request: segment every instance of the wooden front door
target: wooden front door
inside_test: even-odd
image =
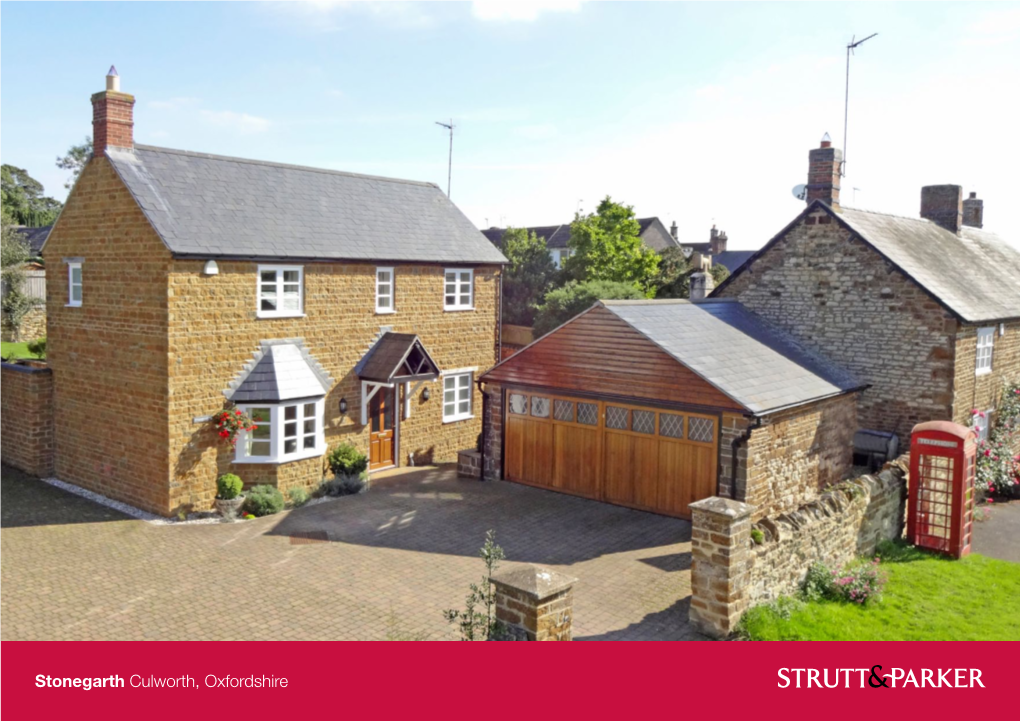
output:
[[[709,415],[603,401],[508,390],[506,402],[504,472],[508,480],[672,516],[690,517],[689,504],[715,493],[718,450],[718,418]]]
[[[369,470],[374,470],[395,465],[394,401],[393,397],[394,389],[380,388],[371,399],[369,406],[370,440],[370,459]]]

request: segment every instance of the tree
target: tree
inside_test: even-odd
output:
[[[648,298],[655,295],[655,282],[660,259],[656,252],[644,245],[640,237],[640,226],[635,217],[633,207],[615,203],[608,195],[598,206],[596,213],[584,216],[577,214],[571,226],[570,246],[573,252],[564,265],[567,276],[580,282],[598,280],[632,284],[641,289]]]
[[[69,180],[65,182],[65,188],[69,189],[73,186],[81,172],[93,154],[93,142],[91,137],[86,136],[84,143],[77,145],[72,145],[64,157],[57,157],[56,162],[57,167],[64,170],[70,170],[72,174]]]
[[[38,305],[42,303],[41,299],[29,297],[22,290],[25,277],[25,264],[31,256],[28,245],[19,233],[15,231],[5,208],[0,221],[0,282],[3,296],[0,305],[3,315],[3,322],[13,333],[16,341],[20,340],[20,328],[26,314]]]
[[[645,293],[633,284],[610,281],[595,280],[581,283],[570,281],[564,286],[548,292],[535,320],[534,329],[534,337],[541,337],[589,308],[598,300],[623,299],[641,299],[646,297]]]
[[[506,323],[531,327],[538,309],[556,274],[556,269],[544,238],[522,228],[507,228],[503,236],[502,251],[510,262],[504,271],[502,320]]]
[[[44,189],[42,184],[33,178],[23,169],[5,163],[0,168],[0,201],[9,220],[15,224],[33,227],[40,227],[52,224],[62,207],[61,203],[50,197],[43,196]]]
[[[730,271],[725,266],[718,264],[713,264],[710,270],[710,272],[713,278],[715,287],[717,287],[730,276]]]
[[[672,247],[662,251],[656,283],[656,298],[689,298],[689,285],[690,267],[686,256],[681,247]]]

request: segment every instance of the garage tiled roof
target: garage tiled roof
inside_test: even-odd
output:
[[[808,402],[842,394],[865,387],[847,372],[801,346],[788,335],[732,299],[711,299],[695,302],[676,300],[599,301],[603,306],[725,394],[755,414],[765,414]]]
[[[170,251],[178,255],[296,259],[372,260],[477,264],[501,264],[507,261],[435,184],[377,177],[137,145],[133,149],[107,148],[107,157]]]

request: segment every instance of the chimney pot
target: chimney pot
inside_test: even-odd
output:
[[[674,220],[671,225],[670,230],[670,235],[674,240],[678,240],[678,227],[676,221]]]
[[[962,202],[963,214],[962,222],[964,226],[982,228],[983,226],[983,200],[977,198],[976,192],[969,192],[969,198]]]
[[[954,233],[958,234],[962,225],[963,209],[963,196],[962,187],[958,185],[934,185],[921,188],[921,217],[929,220]]]

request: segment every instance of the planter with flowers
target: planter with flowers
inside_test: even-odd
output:
[[[255,424],[253,420],[247,413],[235,408],[231,408],[219,412],[211,418],[218,436],[232,448],[236,448],[237,435],[240,430],[255,431]]]

